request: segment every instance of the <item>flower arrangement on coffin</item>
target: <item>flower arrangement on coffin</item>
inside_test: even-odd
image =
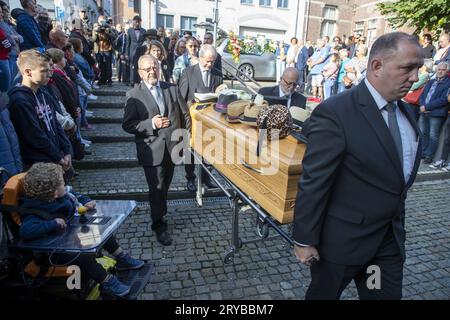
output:
[[[238,39],[238,37],[232,32],[229,33],[229,38],[230,40],[228,44],[228,52],[231,52],[233,61],[237,64],[240,60],[240,55],[242,47],[242,40]]]

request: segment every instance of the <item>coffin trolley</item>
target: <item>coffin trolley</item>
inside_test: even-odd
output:
[[[196,201],[198,206],[202,206],[202,181],[201,169],[205,170],[210,177],[228,197],[232,211],[232,231],[231,248],[225,253],[224,263],[232,263],[235,254],[245,244],[268,239],[269,229],[273,229],[292,246],[293,241],[288,233],[281,227],[292,222],[298,183],[302,170],[302,160],[307,146],[291,136],[283,139],[271,141],[265,141],[258,146],[258,128],[239,123],[231,123],[227,122],[224,115],[217,112],[209,105],[193,104],[190,109],[192,121],[192,134],[190,144],[190,150],[195,159],[197,174],[197,186]],[[242,240],[239,235],[239,216],[240,208],[247,204],[257,213],[256,226],[258,239]],[[212,171],[217,172],[225,183],[216,178]]]

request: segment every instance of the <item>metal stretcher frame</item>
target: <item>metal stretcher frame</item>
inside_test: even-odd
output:
[[[190,147],[190,151],[193,155],[195,159],[197,185],[196,198],[196,202],[199,207],[203,206],[202,178],[201,169],[203,168],[209,176],[219,187],[225,194],[229,200],[232,211],[232,225],[231,246],[226,252],[223,259],[224,263],[228,264],[233,262],[235,254],[241,249],[243,245],[260,241],[269,240],[280,236],[286,240],[291,246],[294,246],[294,240],[281,228],[279,223],[272,218],[270,214],[269,214],[245,194],[226,177],[217,170],[215,170],[226,182],[231,187],[231,191],[213,176],[212,171],[205,163],[203,157]],[[240,202],[247,204],[257,213],[257,231],[259,238],[247,240],[242,240],[239,235],[239,220]],[[276,231],[279,234],[268,238],[269,231],[269,227]]]

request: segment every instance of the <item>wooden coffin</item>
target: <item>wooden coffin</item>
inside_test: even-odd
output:
[[[298,183],[302,168],[302,161],[306,146],[290,136],[276,141],[269,141],[265,140],[259,156],[256,155],[258,140],[257,136],[258,132],[257,128],[244,124],[227,122],[224,115],[217,112],[211,107],[197,111],[195,103],[190,109],[192,120],[192,130],[191,147],[216,169],[247,195],[251,198],[281,224],[290,223],[293,219],[293,211],[298,188]]]

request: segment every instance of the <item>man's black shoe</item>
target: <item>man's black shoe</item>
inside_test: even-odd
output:
[[[197,190],[196,183],[195,179],[189,179],[187,182],[187,187],[188,191],[192,192],[196,192]]]
[[[430,157],[426,157],[423,159],[423,163],[426,164],[431,164],[432,162],[432,158]]]
[[[205,184],[203,185],[206,185],[208,189],[214,189],[219,188],[218,186],[213,180],[209,179],[203,183]]]
[[[168,246],[172,244],[172,240],[169,233],[166,231],[164,231],[164,232],[156,234],[157,240],[159,243],[165,246]]]

